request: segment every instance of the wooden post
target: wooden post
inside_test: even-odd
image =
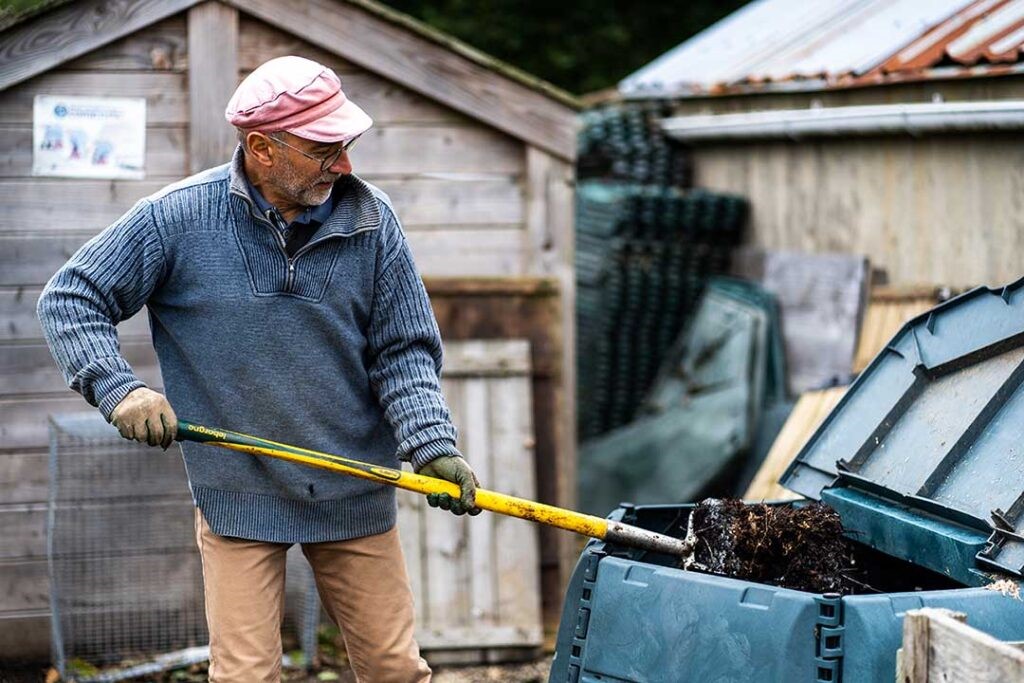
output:
[[[538,475],[541,482],[553,478],[554,499],[547,502],[574,509],[576,501],[576,423],[575,394],[576,376],[574,242],[574,168],[572,164],[534,146],[526,146],[526,218],[528,273],[552,276],[558,281],[560,290],[562,349],[558,411],[558,446],[557,463],[539,463]],[[541,534],[544,577],[545,619],[547,626],[557,628],[565,586],[571,573],[577,552],[574,538],[569,534],[546,528]]]
[[[188,13],[188,38],[190,121],[189,167],[191,174],[227,162],[236,146],[236,133],[224,118],[225,107],[238,82],[238,11],[216,0],[212,0],[191,8]]]

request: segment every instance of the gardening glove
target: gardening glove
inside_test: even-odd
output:
[[[112,411],[110,421],[118,430],[122,437],[155,446],[159,445],[165,450],[170,446],[176,436],[177,418],[165,396],[146,387],[140,387],[130,392]]]
[[[446,493],[432,493],[426,495],[429,506],[449,510],[456,515],[468,513],[473,516],[477,515],[481,512],[480,508],[475,507],[475,495],[479,482],[469,465],[461,456],[440,456],[429,462],[418,470],[417,474],[438,478],[458,484],[461,490],[460,498],[454,498]]]

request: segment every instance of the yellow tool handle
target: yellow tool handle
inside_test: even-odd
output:
[[[228,430],[210,428],[184,420],[178,420],[177,439],[204,443],[250,454],[266,456],[325,469],[425,494],[434,493],[446,493],[456,498],[460,497],[461,491],[456,483],[392,468],[378,466],[345,457],[279,443]],[[595,538],[624,544],[654,551],[682,556],[688,554],[691,548],[684,541],[610,520],[479,488],[476,493],[476,506],[482,509],[571,531]]]

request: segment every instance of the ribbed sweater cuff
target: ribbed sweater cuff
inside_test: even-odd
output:
[[[416,473],[424,466],[431,461],[439,457],[446,456],[462,456],[453,441],[447,440],[438,440],[423,445],[415,449],[411,454],[410,461]]]
[[[131,373],[127,372],[114,374],[94,382],[93,387],[94,396],[98,399],[98,408],[109,423],[113,409],[131,392],[147,385]]]

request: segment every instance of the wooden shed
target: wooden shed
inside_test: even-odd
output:
[[[896,285],[936,284],[957,287],[1004,284],[1020,277],[1024,217],[1019,209],[1024,183],[1020,170],[1024,138],[1024,10],[1018,3],[986,0],[880,1],[841,0],[800,5],[798,22],[792,1],[760,0],[750,3],[645,66],[620,83],[618,91],[628,98],[671,99],[676,112],[664,124],[669,135],[693,146],[695,181],[701,187],[745,195],[751,201],[751,242],[767,250],[864,253]]]
[[[572,271],[575,102],[570,96],[370,0],[84,0],[57,6],[0,30],[0,318],[0,523],[0,657],[46,655],[49,641],[45,538],[47,487],[47,414],[87,408],[85,402],[67,389],[48,355],[35,314],[35,304],[43,285],[68,256],[142,197],[196,171],[228,161],[235,144],[234,131],[223,121],[223,109],[236,84],[264,60],[293,53],[328,64],[340,74],[345,91],[376,120],[352,156],[356,173],[390,194],[427,284],[445,339],[522,339],[529,340],[537,494],[545,502],[572,506],[575,487],[573,275]],[[142,97],[146,98],[145,179],[75,179],[32,176],[33,102],[37,95]],[[555,627],[575,545],[568,535],[541,529],[540,571],[546,625]],[[160,380],[144,314],[119,326],[123,353],[143,379],[159,388]]]

